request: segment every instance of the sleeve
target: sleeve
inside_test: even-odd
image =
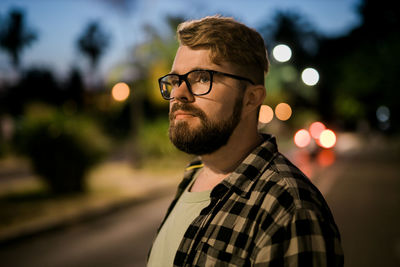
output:
[[[258,243],[255,257],[254,258],[254,266],[288,266],[292,267],[299,266],[306,266],[331,267],[343,266],[344,260],[339,233],[334,222],[326,221],[319,217],[311,210],[302,209],[295,212],[293,216],[285,222],[280,224],[272,234],[267,234],[262,238],[262,242]]]

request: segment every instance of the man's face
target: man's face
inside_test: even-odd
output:
[[[239,81],[221,76],[214,76],[212,88],[209,94],[202,96],[195,96],[191,95],[184,81],[174,93],[174,99],[170,101],[170,117],[169,137],[173,144],[179,149],[190,154],[200,155],[209,154],[217,150],[227,143],[232,133],[238,124],[241,116],[243,89],[239,87]],[[235,73],[233,69],[227,64],[216,65],[209,60],[209,50],[194,50],[182,45],[177,52],[171,73],[183,74],[196,69],[209,69],[231,73]]]

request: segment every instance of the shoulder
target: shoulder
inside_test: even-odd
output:
[[[281,220],[281,223],[291,221],[297,212],[301,211],[310,212],[314,214],[322,220],[333,220],[332,216],[328,206],[324,198],[320,192],[312,183],[306,175],[281,154],[280,153],[270,162],[270,166],[262,172],[257,182],[255,188],[263,197],[261,206],[263,210],[275,216],[275,220]]]

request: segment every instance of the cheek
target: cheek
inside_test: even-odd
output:
[[[223,103],[214,103],[214,105],[210,105],[209,107],[205,107],[203,110],[207,116],[209,120],[214,122],[225,121],[231,117],[233,112],[234,107],[234,103],[230,101],[229,102]]]

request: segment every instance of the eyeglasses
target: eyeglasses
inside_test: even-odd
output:
[[[253,81],[247,78],[235,75],[217,71],[211,70],[199,70],[193,70],[187,73],[182,75],[176,74],[168,74],[158,79],[160,89],[162,97],[166,100],[170,100],[174,98],[173,91],[179,87],[184,80],[190,92],[190,93],[196,96],[206,95],[210,92],[212,88],[213,78],[215,74],[219,74],[225,76],[239,80],[249,81],[248,82],[254,85]]]

